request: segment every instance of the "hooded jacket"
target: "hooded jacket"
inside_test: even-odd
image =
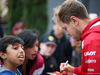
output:
[[[0,66],[0,75],[16,75],[13,71],[6,68]],[[17,75],[23,75],[19,72],[18,68],[16,71]]]
[[[80,38],[82,42],[82,51],[81,62],[81,66],[77,67],[75,67],[74,73],[78,75],[100,75],[100,17],[99,17],[95,19],[90,21],[85,29],[84,29]]]

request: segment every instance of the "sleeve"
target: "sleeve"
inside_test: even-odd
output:
[[[77,67],[75,67],[74,72],[74,73],[78,75],[83,74],[92,74],[93,75],[97,73],[98,74],[100,74],[100,66],[99,68],[100,64],[100,39],[97,35],[94,39],[94,36],[92,39],[92,37],[88,39],[88,42],[86,39],[82,45],[82,53],[81,62],[81,66]]]
[[[44,63],[43,66],[40,68],[36,69],[32,75],[41,75],[44,69]]]
[[[81,75],[81,66],[77,67],[74,67],[74,73],[78,75]]]
[[[100,39],[99,35],[94,34],[96,35],[89,38],[91,39],[87,39],[89,40],[87,41],[88,40],[84,41],[83,51],[82,49],[83,53],[82,51],[82,57],[83,57],[81,61],[81,65],[82,63],[81,67],[82,66],[81,68],[83,72],[87,73],[96,74],[94,73],[99,73],[100,75],[100,66],[99,68],[100,64]]]
[[[34,71],[32,75],[41,75],[42,71],[43,73],[44,67],[44,60],[42,56],[38,53],[37,56],[37,64],[36,62],[37,66],[37,67]]]

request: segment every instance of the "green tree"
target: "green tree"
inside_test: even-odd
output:
[[[12,28],[15,23],[22,19],[25,21],[26,28],[29,29],[35,29],[39,31],[40,35],[40,36],[46,31],[48,18],[47,15],[47,0],[9,0],[9,7],[8,22],[8,34],[10,34]]]
[[[46,3],[47,5],[47,0],[23,0],[23,5],[24,3],[23,8],[24,6],[23,11],[23,18],[25,21],[26,27],[29,29],[35,29],[39,31],[40,35],[40,36],[46,31],[47,25],[47,7]]]
[[[8,4],[9,11],[8,14],[8,24],[7,29],[8,27],[7,32],[7,34],[11,34],[12,27],[13,27],[15,23],[16,23],[21,19],[23,10],[22,9],[22,0],[7,0],[9,1]]]

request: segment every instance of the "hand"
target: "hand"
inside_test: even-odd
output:
[[[62,71],[62,75],[73,75],[74,69],[74,67],[68,64],[65,66],[63,65],[66,63],[61,63],[60,67],[60,71]]]

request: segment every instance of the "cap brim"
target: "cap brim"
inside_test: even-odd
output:
[[[52,42],[45,42],[45,44],[51,44],[55,46],[57,46],[56,43]]]

